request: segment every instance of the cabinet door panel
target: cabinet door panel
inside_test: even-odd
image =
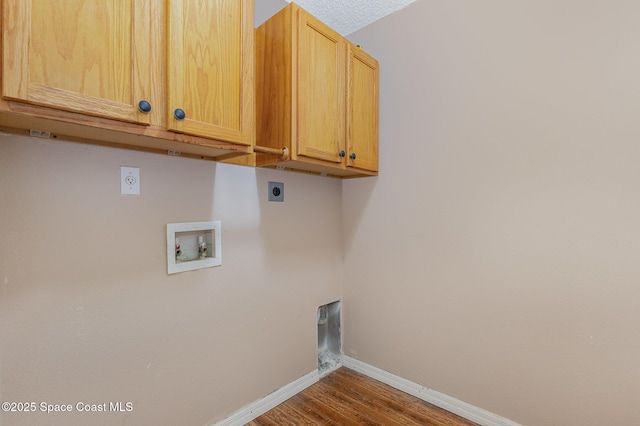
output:
[[[3,97],[55,108],[132,122],[149,124],[149,115],[139,111],[137,107],[139,101],[143,99],[153,103],[153,99],[148,99],[150,4],[143,0],[106,0],[97,2],[76,0],[57,1],[41,0],[4,0],[3,5]]]
[[[297,95],[298,115],[297,120],[298,154],[318,159],[340,163],[342,159],[338,153],[345,148],[345,95],[346,43],[340,35],[304,11],[300,10],[299,22],[298,71],[298,90]]]
[[[253,13],[252,0],[227,0],[181,1],[175,0],[170,2],[169,20],[168,79],[168,128],[173,131],[245,144],[253,144]],[[174,111],[178,108],[185,112],[185,120],[175,119]]]
[[[378,132],[379,72],[378,62],[354,46],[350,46],[349,61],[349,76],[347,106],[348,140],[347,165],[373,171],[378,171]],[[356,159],[351,159],[354,154]]]

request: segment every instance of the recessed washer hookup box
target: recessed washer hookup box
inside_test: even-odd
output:
[[[221,221],[206,221],[204,222],[172,223],[167,224],[167,270],[169,274],[217,266],[221,265]]]

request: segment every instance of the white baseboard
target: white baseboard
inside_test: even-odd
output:
[[[522,426],[517,423],[434,390],[420,385],[355,359],[347,356],[343,356],[343,365],[348,368],[354,370],[434,405],[444,409],[459,416],[483,426]]]
[[[517,423],[434,390],[410,381],[348,356],[343,356],[342,363],[327,371],[320,372],[315,370],[260,399],[244,407],[213,426],[242,426],[263,414],[317,382],[322,378],[342,366],[349,368],[443,409],[483,426],[522,426]]]
[[[239,426],[244,425],[270,410],[318,381],[320,377],[318,370],[315,370],[302,377],[269,394],[261,399],[244,407],[225,419],[212,426]]]

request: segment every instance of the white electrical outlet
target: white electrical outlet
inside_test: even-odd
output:
[[[140,172],[139,168],[121,166],[121,194],[126,195],[140,195]]]

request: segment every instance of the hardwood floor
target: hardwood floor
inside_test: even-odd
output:
[[[468,426],[478,426],[473,423],[375,380],[349,369],[342,367],[321,380],[248,424],[249,426],[320,425],[337,426],[372,425]]]

